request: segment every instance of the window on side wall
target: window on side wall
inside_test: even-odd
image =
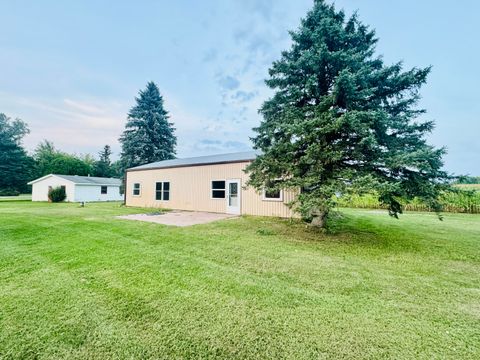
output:
[[[101,194],[107,194],[108,188],[107,186],[101,186]]]
[[[155,195],[155,199],[158,200],[165,201],[169,201],[170,199],[170,182],[156,182]]]
[[[280,189],[270,190],[264,189],[262,199],[266,201],[283,201],[283,191]],[[277,181],[273,182],[275,183],[279,182]]]
[[[214,199],[224,199],[225,197],[226,190],[225,183],[227,183],[223,180],[213,180],[211,183],[211,197]]]
[[[140,183],[134,183],[133,186],[133,195],[135,196],[139,196],[140,194]]]

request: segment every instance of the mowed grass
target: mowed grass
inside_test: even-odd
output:
[[[184,228],[116,219],[115,215],[150,211],[120,207],[118,203],[89,204],[84,208],[71,204],[0,202],[0,359],[15,359],[226,358],[289,359],[322,358],[453,358],[480,359],[480,215],[446,214],[443,223],[429,213],[409,213],[396,221],[381,211],[343,209],[329,233],[314,231],[297,222],[268,218],[246,217]]]
[[[30,201],[32,197],[31,194],[19,194],[21,195],[13,196],[0,196],[0,202],[7,201]]]

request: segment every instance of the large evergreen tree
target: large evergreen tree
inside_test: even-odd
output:
[[[26,191],[27,186],[26,183],[31,179],[33,160],[28,156],[21,143],[24,136],[30,132],[25,122],[19,119],[12,120],[4,114],[0,112],[0,193],[5,194]]]
[[[316,225],[322,226],[333,204],[333,194],[353,189],[376,189],[383,203],[388,205],[390,214],[394,216],[401,212],[402,199],[420,198],[439,211],[439,203],[435,200],[449,177],[441,168],[444,149],[437,149],[427,144],[424,136],[433,129],[433,122],[417,120],[424,110],[417,108],[420,87],[426,82],[431,67],[403,70],[401,62],[388,66],[375,53],[376,37],[374,31],[359,21],[356,13],[348,19],[343,11],[336,11],[334,7],[322,0],[315,0],[313,8],[302,21],[297,31],[291,32],[292,45],[270,69],[266,84],[276,92],[260,109],[263,119],[253,140],[255,148],[264,152],[247,168],[251,175],[249,184],[259,189],[263,187],[272,190],[280,188],[303,189],[293,206]]]
[[[174,134],[173,124],[169,122],[168,112],[164,109],[163,100],[158,88],[155,83],[149,82],[144,90],[139,92],[139,96],[136,99],[136,104],[129,112],[125,131],[120,138],[122,149],[121,159],[125,168],[162,160],[171,159],[175,158],[176,137]]]

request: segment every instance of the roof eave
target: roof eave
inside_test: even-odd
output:
[[[46,179],[50,177],[56,176],[54,177],[62,178],[63,180],[71,182],[72,181],[63,178],[55,174],[48,174],[44,176],[37,179],[31,181],[26,184],[29,185],[33,185],[33,184]]]
[[[126,169],[126,172],[145,171],[152,170],[169,169],[173,168],[192,167],[202,166],[215,165],[227,164],[236,163],[245,163],[250,162],[254,160],[254,158],[250,159],[234,160],[229,161],[207,162],[203,163],[187,164],[178,165],[164,166],[160,166],[144,168],[132,168]]]
[[[120,184],[104,184],[100,183],[96,184],[88,183],[76,183],[74,182],[75,185],[79,185],[94,186],[114,186],[118,187],[122,185]]]

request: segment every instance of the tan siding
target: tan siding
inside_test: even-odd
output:
[[[211,180],[217,180],[240,179],[242,188],[241,195],[241,213],[251,215],[287,217],[294,215],[285,204],[293,199],[293,193],[284,191],[283,201],[262,201],[262,194],[257,192],[251,187],[244,189],[248,177],[243,171],[248,163],[235,163],[161,169],[156,169],[128,172],[127,177],[126,202],[127,206],[154,207],[226,213],[226,199],[211,199]],[[155,201],[155,183],[160,181],[170,181],[170,201]],[[133,196],[133,183],[141,183],[141,196]]]

